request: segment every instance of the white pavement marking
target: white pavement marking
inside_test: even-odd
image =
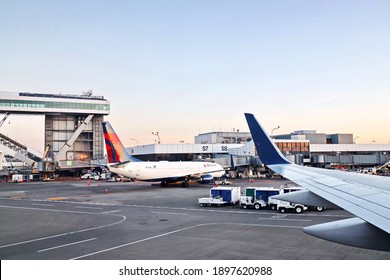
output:
[[[159,214],[164,214],[179,215],[184,215],[188,216],[190,214],[184,213],[180,213],[168,212],[164,212],[150,211],[150,213]]]
[[[267,220],[282,221],[282,220],[285,221],[299,221],[310,222],[313,220],[301,219],[293,219],[274,217],[276,216],[269,218],[258,218],[258,220]]]
[[[38,253],[56,249],[60,248],[74,245],[86,242],[92,241],[98,239],[96,238],[93,238],[89,239],[76,242],[66,244],[58,246],[45,249],[37,251]]]
[[[88,214],[96,214],[92,212],[75,211],[69,210],[59,210],[51,209],[39,208],[29,207],[11,206],[6,206],[0,205],[1,208],[10,208],[17,209],[30,210],[43,211],[56,212],[71,213]],[[46,206],[45,204],[44,206]]]
[[[121,212],[121,210],[113,210],[109,211],[102,212],[99,214],[108,214]]]
[[[0,195],[5,196],[12,195],[16,195],[25,194],[25,191],[2,191],[0,194]]]
[[[89,231],[108,227],[116,225],[121,223],[125,221],[126,217],[122,215],[112,215],[115,216],[123,218],[120,221],[113,223],[96,227],[89,228],[71,232],[68,232],[60,234],[44,237],[31,240],[28,240],[11,244],[4,245],[0,246],[0,248],[4,248],[29,243],[35,242],[58,237],[74,234]],[[103,214],[97,213],[88,212],[74,211],[68,211],[58,210],[48,209],[30,208],[26,207],[4,206],[0,206],[0,207],[5,208],[10,208],[23,209],[39,211],[50,211],[55,212],[74,213],[84,214],[95,215],[101,215]]]
[[[129,246],[147,241],[170,235],[176,233],[203,226],[208,226],[213,225],[211,226],[220,225],[246,226],[263,227],[271,227],[286,228],[301,229],[304,227],[298,226],[294,226],[272,225],[263,225],[255,224],[235,223],[208,223],[204,224],[200,224],[180,229],[161,234],[153,236],[143,239],[124,244],[109,248],[99,251],[84,255],[73,258],[70,260],[75,260],[80,259],[99,254],[118,249],[124,247]]]
[[[80,206],[75,206],[75,208],[80,209],[88,209],[101,210],[105,208],[94,207]]]
[[[53,207],[56,205],[48,204],[44,204],[32,203],[32,205],[37,206],[44,206]]]

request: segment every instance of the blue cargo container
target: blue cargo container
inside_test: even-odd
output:
[[[210,197],[208,198],[199,198],[198,201],[200,206],[213,205],[218,205],[216,206],[224,205],[235,204],[239,202],[240,201],[241,189],[240,187],[214,187],[210,189]]]
[[[266,203],[268,203],[268,199],[270,196],[277,195],[279,194],[279,190],[272,190],[268,189],[264,190],[260,189],[256,189],[255,192],[255,198],[257,199],[261,199]]]
[[[211,196],[212,198],[221,197],[223,198],[223,201],[230,202],[232,201],[232,191],[229,189],[225,189],[213,188],[215,189],[211,189]]]

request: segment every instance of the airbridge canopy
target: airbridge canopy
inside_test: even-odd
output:
[[[61,113],[65,114],[106,115],[110,114],[110,103],[104,97],[100,96],[73,95],[71,94],[48,94],[34,93],[18,92],[20,93],[12,92],[8,92],[0,91],[0,113],[25,114],[56,114]]]

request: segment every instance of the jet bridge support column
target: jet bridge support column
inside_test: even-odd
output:
[[[81,133],[86,129],[89,123],[92,119],[95,116],[93,115],[88,115],[88,117],[82,122],[74,133],[67,141],[64,145],[56,155],[55,157],[55,161],[58,161],[66,157],[66,152],[70,150],[72,146]]]

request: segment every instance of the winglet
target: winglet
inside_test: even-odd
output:
[[[125,148],[121,142],[119,138],[113,129],[109,122],[102,122],[102,124],[104,136],[106,147],[108,159],[109,164],[110,163],[120,163],[132,161],[142,161],[128,154]]]
[[[267,134],[264,129],[258,122],[254,116],[254,115],[249,113],[245,113],[245,115],[250,131],[258,153],[261,161],[266,165],[279,164],[291,164],[283,155],[271,139]]]

